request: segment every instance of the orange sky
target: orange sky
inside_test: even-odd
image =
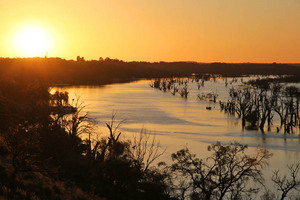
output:
[[[127,61],[187,61],[210,62],[300,62],[300,0],[146,0],[86,0],[82,1],[60,0],[43,1],[37,0],[0,0],[0,57],[24,57],[13,47],[15,36],[22,27],[29,25],[41,26],[51,37],[51,46],[48,50],[48,56],[75,59],[77,55],[83,56],[87,59],[97,59],[101,56],[121,59]]]

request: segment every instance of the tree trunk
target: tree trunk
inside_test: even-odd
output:
[[[246,119],[244,115],[242,117],[242,127],[245,127],[246,123]]]
[[[264,116],[261,118],[261,122],[259,126],[260,130],[264,133],[264,126],[266,121],[266,117]]]

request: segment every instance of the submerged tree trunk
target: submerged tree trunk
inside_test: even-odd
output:
[[[268,131],[272,130],[271,129],[272,119],[273,117],[271,115],[271,110],[268,111],[267,119],[268,127]]]
[[[264,126],[266,121],[266,117],[264,116],[261,118],[261,122],[259,126],[260,130],[264,133]]]
[[[246,123],[246,119],[244,115],[242,117],[242,127],[245,127]]]

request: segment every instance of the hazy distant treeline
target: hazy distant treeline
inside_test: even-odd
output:
[[[32,80],[40,79],[48,81],[51,84],[83,84],[90,85],[105,84],[115,82],[120,82],[129,81],[138,78],[180,77],[192,75],[192,73],[201,74],[211,73],[225,76],[256,75],[285,75],[283,74],[295,75],[296,78],[300,77],[300,66],[289,64],[278,64],[274,63],[270,64],[257,64],[247,63],[239,64],[217,63],[176,62],[157,62],[153,63],[147,62],[125,62],[120,60],[107,58],[103,59],[86,61],[79,56],[76,61],[72,60],[67,60],[59,58],[0,58],[0,79],[4,78],[20,80]]]

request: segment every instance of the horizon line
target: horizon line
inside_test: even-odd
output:
[[[86,59],[83,57],[77,56],[82,59],[81,62],[92,62],[90,61],[104,62],[107,60],[105,59],[110,59],[112,61],[116,61],[128,63],[135,62],[155,63],[188,63],[207,64],[283,64],[296,65],[300,65],[300,61],[298,62],[275,62],[277,61],[271,62],[248,62],[250,61],[242,62],[229,62],[217,61],[209,62],[191,61],[193,60],[185,61],[181,60],[175,61],[162,61],[164,60],[158,61],[147,61],[143,60],[139,61],[135,60],[129,61],[125,61],[121,59],[115,58],[111,58],[109,57],[103,58],[101,56],[97,59]],[[22,57],[4,57],[0,56],[0,59],[59,59],[69,61],[73,61],[77,62],[79,60],[75,59],[69,59],[56,56],[51,57],[47,56],[42,56]],[[100,60],[101,57],[103,60]]]

